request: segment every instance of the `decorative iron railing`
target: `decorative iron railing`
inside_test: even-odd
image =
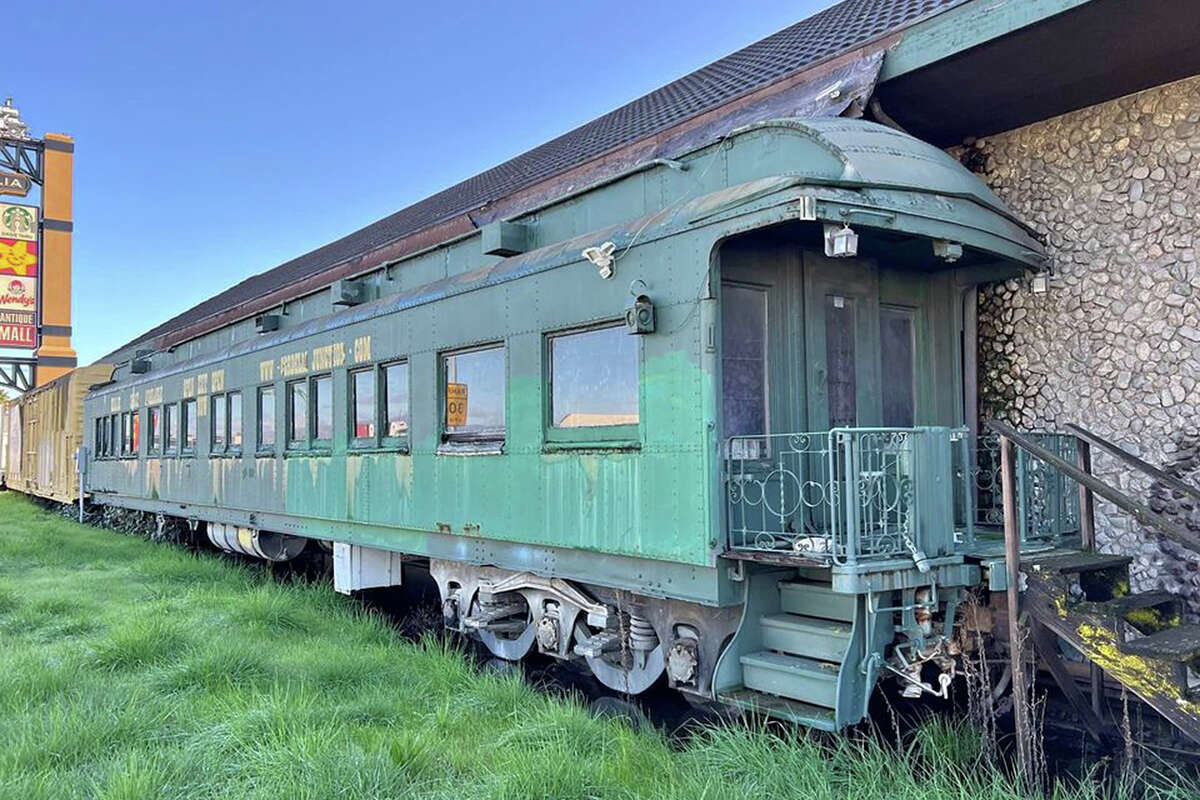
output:
[[[1053,543],[1065,537],[1077,535],[1080,529],[1078,483],[1022,450],[1017,453],[1016,473],[1018,488],[1019,529],[1022,543]],[[970,479],[956,482],[956,525],[960,530],[971,524],[977,531],[1000,533],[1003,525],[1003,516],[999,438],[991,433],[970,438],[971,447],[965,451],[967,460],[956,461],[956,474],[966,473]],[[1024,432],[1024,436],[1069,462],[1076,462],[1076,439],[1073,435],[1048,432]]]
[[[920,566],[927,558],[948,553],[954,548],[954,452],[964,440],[963,432],[945,428],[840,428],[825,432],[733,437],[726,444],[727,523],[731,549],[791,554],[822,562],[846,564],[868,559],[911,556]]]

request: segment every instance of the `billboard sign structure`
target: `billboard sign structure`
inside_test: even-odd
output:
[[[38,209],[33,206],[0,203],[0,348],[36,349],[39,276]]]
[[[0,195],[15,195],[23,197],[27,196],[30,189],[31,182],[28,176],[17,173],[5,171],[0,171]]]

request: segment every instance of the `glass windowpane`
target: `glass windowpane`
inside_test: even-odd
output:
[[[409,429],[409,366],[407,362],[388,365],[384,369],[384,384],[386,415],[386,437],[396,437],[405,436]]]
[[[191,450],[196,447],[197,437],[197,421],[196,408],[197,404],[195,399],[184,400],[182,407],[183,445],[184,450]]]
[[[319,377],[313,379],[314,410],[314,439],[320,441],[328,441],[332,439],[333,433],[333,400],[332,377],[327,375]]]
[[[915,370],[914,314],[910,309],[882,308],[880,312],[880,324],[882,371],[882,424],[886,427],[913,427],[915,415],[914,374]]]
[[[225,449],[226,437],[226,397],[222,395],[212,396],[211,406],[212,450],[216,451]]]
[[[724,437],[764,435],[768,433],[767,338],[767,291],[761,288],[724,284],[722,288],[722,377]]]
[[[353,438],[363,440],[373,440],[376,435],[376,422],[378,410],[376,391],[377,374],[374,368],[351,373],[351,380],[353,396]]]
[[[177,449],[179,437],[178,412],[178,405],[172,404],[165,407],[166,422],[165,427],[166,432],[165,437],[165,442],[167,450],[173,452]]]
[[[443,355],[445,409],[444,410],[445,430],[447,434],[469,438],[503,438],[505,422],[505,352],[502,345],[479,350]]]
[[[826,297],[825,318],[829,423],[831,428],[856,426],[857,422],[856,397],[857,387],[855,337],[855,312],[853,300],[842,296],[831,295]]]
[[[550,341],[552,405],[551,422],[554,427],[568,428],[639,424],[639,374],[637,337],[628,334],[623,326],[553,336]]]
[[[290,426],[289,431],[289,443],[306,443],[308,436],[308,388],[306,382],[300,381],[288,385],[288,398]]]
[[[162,436],[162,415],[160,407],[152,407],[149,412],[149,420],[148,441],[149,451],[153,453],[157,453],[161,450]]]
[[[276,441],[275,406],[274,389],[269,387],[259,389],[258,402],[259,409],[258,420],[258,445],[259,449],[273,447]]]
[[[228,394],[229,439],[227,444],[232,448],[240,450],[242,446],[243,413],[242,406],[242,396],[240,392]]]

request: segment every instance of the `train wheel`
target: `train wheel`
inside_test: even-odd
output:
[[[536,638],[537,629],[524,598],[518,594],[514,594],[482,604],[478,599],[472,602],[471,612],[466,621],[468,627],[474,629],[480,640],[489,651],[498,658],[510,661],[520,660],[530,651]]]
[[[584,656],[593,675],[604,685],[612,690],[634,695],[639,694],[654,684],[664,672],[665,660],[663,648],[649,624],[635,617],[630,620],[629,628],[623,645],[620,633],[611,631],[593,631],[583,622],[577,623],[574,632],[576,651]]]

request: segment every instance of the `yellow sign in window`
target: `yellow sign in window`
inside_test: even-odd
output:
[[[468,410],[468,385],[464,383],[457,383],[447,382],[446,387],[446,428],[453,428],[463,427],[467,424]]]

